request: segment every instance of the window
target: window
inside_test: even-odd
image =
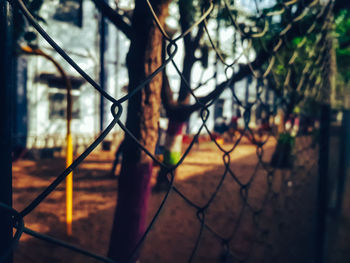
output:
[[[66,113],[67,103],[67,96],[65,91],[59,91],[54,93],[52,92],[49,93],[49,119],[66,119],[67,117]],[[79,95],[73,94],[75,95],[72,94],[73,107],[72,108],[72,119],[79,119],[80,117]]]
[[[82,27],[82,16],[83,18],[82,9],[82,0],[60,0],[60,2],[53,17],[56,20],[63,22],[71,23],[72,24],[79,27]]]

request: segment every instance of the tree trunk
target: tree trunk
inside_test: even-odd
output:
[[[181,116],[170,116],[169,121],[167,132],[165,150],[166,150],[164,158],[166,164],[174,165],[180,160],[181,154],[182,142],[183,134],[185,130],[185,126],[188,125],[188,120],[183,121]],[[185,46],[185,51],[182,75],[183,75],[183,80],[182,78],[179,91],[178,104],[189,104],[190,95],[189,88],[184,80],[191,84],[191,79],[192,69],[195,62],[194,51],[195,50],[193,47]],[[166,163],[166,155],[172,156],[170,161]],[[177,156],[177,158],[174,157]]]
[[[167,131],[166,136],[164,148],[164,163],[167,165],[175,165],[180,160],[182,152],[182,147],[183,133],[186,123],[181,121],[178,121],[174,119],[170,119],[169,122]],[[166,176],[166,174],[162,174],[162,176]],[[161,170],[161,173],[165,171]]]
[[[138,254],[131,255],[137,244],[144,233],[147,210],[147,205],[150,189],[150,180],[153,168],[152,161],[137,145],[126,133],[125,140],[126,147],[123,152],[123,159],[119,183],[118,200],[112,232],[108,255],[111,258],[120,262],[133,262],[138,258]],[[127,64],[129,76],[129,92],[133,91],[141,82],[161,65],[162,61],[161,55],[162,43],[162,35],[153,21],[148,7],[145,0],[136,0],[132,21],[132,27],[133,35],[127,59]],[[159,115],[161,86],[162,82],[162,77],[159,73],[153,80],[133,96],[129,99],[126,126],[147,150],[153,153],[156,146]],[[152,0],[151,3],[162,25],[167,15],[169,0]]]
[[[182,151],[182,140],[186,125],[188,125],[188,119],[183,117],[180,111],[176,113],[168,115],[169,122],[166,136],[163,155],[164,157],[164,164],[169,166],[177,164],[181,157]],[[195,37],[189,34],[184,37],[184,54],[182,74],[177,102],[178,105],[184,104],[188,104],[190,99],[190,90],[191,78],[193,66],[196,61],[195,52],[198,47],[201,38],[203,34],[203,27],[200,26]],[[191,7],[194,4],[184,0],[179,0],[180,20],[181,31],[184,32],[190,27],[193,15],[190,11]],[[157,183],[154,189],[156,191],[166,190],[168,185],[168,181],[166,177],[166,169],[162,168],[160,169],[157,179]]]
[[[170,116],[168,116],[169,120],[167,129],[163,155],[164,157],[164,164],[169,166],[177,164],[181,157],[182,151],[182,145],[183,137],[186,125],[188,125],[188,119],[184,120],[183,117],[178,115],[182,112],[178,112],[177,114],[173,114]],[[180,83],[179,96],[177,102],[179,104],[189,104],[190,95],[189,88],[185,82],[191,83],[191,79],[192,69],[194,64],[196,60],[194,53],[195,49],[189,41],[185,42],[185,50],[183,66],[182,74],[183,78]],[[157,183],[153,191],[160,191],[167,190],[168,185],[167,174],[166,175],[167,169],[161,168],[157,177]]]

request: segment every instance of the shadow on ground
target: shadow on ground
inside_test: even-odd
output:
[[[141,262],[187,262],[195,247],[196,239],[200,239],[193,262],[235,262],[240,259],[249,262],[309,262],[312,240],[312,229],[314,209],[315,185],[315,167],[312,156],[315,150],[310,149],[301,154],[294,170],[275,171],[270,186],[267,171],[260,166],[255,169],[258,162],[255,146],[244,145],[236,149],[232,155],[230,167],[233,173],[226,173],[222,160],[222,154],[216,148],[193,151],[177,171],[175,187],[186,196],[187,201],[180,197],[176,192],[172,191],[162,212],[146,239],[141,256]],[[73,243],[94,252],[106,254],[116,199],[117,183],[115,179],[107,176],[111,163],[110,155],[104,158],[100,154],[96,161],[92,157],[75,172],[74,193],[74,212],[73,237],[66,237],[65,230],[64,184],[62,185],[31,213],[25,219],[26,226],[38,231]],[[42,191],[56,175],[57,168],[64,166],[63,160],[47,160],[31,164],[26,161],[19,161],[14,168],[14,206],[19,210]],[[24,235],[15,254],[15,263],[47,262],[97,262],[97,261],[45,242]],[[149,223],[162,201],[164,194],[152,194],[149,206]],[[197,216],[198,210],[192,204],[203,207],[211,200],[205,212],[205,223],[208,227],[201,232],[201,222]],[[266,146],[263,162],[268,163],[275,145],[272,143]],[[248,182],[249,178],[253,178],[246,195],[242,194],[242,189],[237,182]],[[213,199],[220,180],[224,180],[222,186]],[[224,243],[218,236],[226,238],[229,251]],[[101,169],[92,168],[97,166]]]

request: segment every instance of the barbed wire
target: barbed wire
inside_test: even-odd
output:
[[[332,8],[331,3],[322,6],[318,0],[310,1],[306,0],[278,1],[277,10],[264,12],[255,0],[257,20],[262,21],[263,26],[261,30],[252,27],[246,32],[242,30],[236,19],[231,13],[232,9],[227,1],[223,0],[225,9],[235,32],[239,37],[243,51],[228,64],[215,43],[206,24],[215,7],[212,1],[195,23],[175,38],[171,38],[161,24],[149,0],[145,0],[157,27],[167,42],[167,57],[162,65],[151,74],[140,84],[126,95],[119,99],[114,98],[104,90],[57,44],[36,21],[21,0],[8,0],[14,8],[19,8],[28,21],[49,44],[85,79],[105,98],[112,103],[111,112],[113,119],[106,128],[91,145],[42,192],[21,211],[16,210],[0,203],[0,209],[11,215],[16,232],[6,254],[0,256],[0,261],[5,259],[18,243],[23,233],[101,261],[111,263],[116,261],[80,248],[66,242],[32,230],[24,226],[24,218],[34,210],[104,139],[116,124],[156,163],[166,170],[169,186],[157,211],[130,256],[131,259],[137,254],[164,207],[172,191],[184,200],[186,204],[195,210],[200,228],[188,260],[192,263],[195,258],[204,230],[208,230],[222,245],[222,262],[236,261],[247,262],[254,256],[253,249],[259,244],[269,247],[266,240],[266,232],[270,229],[261,225],[266,207],[285,194],[283,190],[290,180],[279,167],[279,162],[274,166],[264,160],[265,156],[264,147],[268,141],[278,140],[277,136],[272,130],[261,133],[257,132],[250,127],[252,108],[261,104],[267,110],[267,115],[275,117],[276,113],[272,110],[269,103],[262,98],[263,92],[270,92],[266,85],[256,86],[256,99],[252,102],[243,102],[237,94],[234,83],[248,76],[253,76],[257,82],[269,82],[271,78],[278,80],[274,69],[275,63],[287,64],[287,73],[282,77],[284,83],[276,82],[276,87],[270,87],[275,96],[279,96],[280,102],[273,106],[283,109],[291,92],[296,92],[300,101],[305,98],[305,90],[315,91],[315,97],[322,85],[316,82],[325,66],[326,48],[323,41],[328,31],[326,26]],[[178,162],[171,166],[159,161],[128,129],[120,119],[123,109],[123,104],[140,91],[159,73],[165,74],[165,68],[172,64],[195,102],[194,106],[189,104],[188,109],[193,112],[198,110],[202,123]],[[202,132],[206,133],[221,153],[224,170],[217,183],[213,192],[203,206],[188,198],[175,184],[176,170],[183,163]],[[212,78],[216,77],[217,72],[210,78],[193,88],[183,75],[174,60],[178,50],[178,42],[200,25],[203,25],[212,48],[224,68],[226,79],[223,83],[219,84],[206,101],[195,94],[195,90],[204,85]],[[228,150],[221,145],[207,124],[210,114],[209,107],[215,103],[223,90],[227,88],[231,89],[234,102],[243,111],[244,129],[238,131],[238,136],[234,138],[232,147]],[[227,178],[231,178],[238,185],[241,207],[232,231],[223,235],[207,218],[209,208],[213,205]],[[246,182],[238,177],[231,159],[231,155],[246,137],[256,148],[257,162],[251,174],[245,176]],[[232,245],[238,237],[238,232],[244,217],[248,212],[251,216],[255,234],[246,252],[235,251]],[[306,58],[307,62],[298,77],[299,84],[295,87],[290,83],[292,70],[298,71],[299,67],[296,63],[307,43],[307,39],[311,34],[320,35],[311,46]],[[249,198],[253,182],[260,176],[266,176],[266,190],[259,205],[254,204]],[[286,24],[265,43],[265,39],[270,30],[269,17],[286,15]],[[280,57],[278,52],[287,47],[295,37],[302,37],[301,41],[294,47],[288,47],[294,50],[287,59]],[[256,39],[262,51],[252,61],[249,52],[253,49]],[[298,155],[308,151],[315,151],[313,143],[309,141],[309,145],[297,150]],[[279,174],[282,178],[279,191],[274,189],[274,181]],[[315,162],[307,164],[305,175],[315,168]],[[310,24],[301,28],[301,22],[311,15]],[[278,214],[284,208],[274,206],[274,215]],[[293,166],[288,172],[295,175],[299,172]],[[246,65],[238,64],[243,56],[246,60]],[[277,126],[274,121],[271,126]],[[293,6],[296,11],[292,11]]]

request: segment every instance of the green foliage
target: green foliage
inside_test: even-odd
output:
[[[336,36],[338,40],[338,47],[336,51],[338,71],[340,75],[340,84],[338,80],[338,85],[345,85],[350,82],[350,11],[347,9],[342,9],[340,11],[335,19],[335,28]]]
[[[286,132],[279,134],[278,140],[278,144],[290,145],[288,146],[293,147],[295,143],[295,137],[294,137],[289,133]]]
[[[278,94],[283,94],[284,99],[282,107],[287,114],[292,113],[294,108],[303,102],[308,96],[316,96],[317,92],[315,92],[316,88],[315,81],[320,74],[320,69],[321,63],[316,63],[318,55],[320,51],[320,47],[315,44],[321,37],[321,33],[313,33],[321,31],[322,24],[317,24],[315,30],[306,36],[302,35],[295,37],[280,47],[278,51],[275,55],[275,60],[271,70],[273,77],[269,86]],[[266,18],[269,23],[269,27],[267,33],[261,38],[253,41],[253,46],[257,53],[264,51],[268,51],[267,43],[273,42],[278,44],[279,38],[279,33],[289,25],[292,17],[296,15],[285,10],[276,20],[276,14],[273,19],[268,16]],[[300,22],[300,27],[309,27],[314,21],[314,15],[307,13]],[[282,10],[282,4],[278,3],[271,7],[264,9],[263,12],[265,15],[271,12]],[[263,31],[264,25],[261,21],[257,20],[254,22],[258,32]],[[267,70],[268,65],[264,65],[261,71]],[[309,108],[305,110],[311,112]]]
[[[302,43],[303,39],[302,37],[295,37],[292,41],[293,46],[296,47],[300,44]]]
[[[348,9],[344,9],[340,11],[335,20],[336,28],[336,33],[342,38],[339,40],[344,40],[344,38],[348,40],[349,40],[350,36],[349,37],[350,19],[349,14],[350,16],[350,14]]]

